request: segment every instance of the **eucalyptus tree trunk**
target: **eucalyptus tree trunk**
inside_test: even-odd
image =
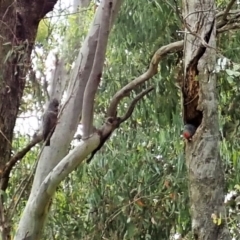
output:
[[[225,240],[231,239],[227,226],[225,217],[224,196],[224,174],[220,156],[219,141],[218,106],[216,77],[215,73],[216,51],[216,32],[215,9],[215,1],[194,0],[190,1],[185,0],[183,3],[183,17],[185,21],[184,58],[184,75],[183,84],[184,112],[184,119],[185,123],[193,125],[198,128],[191,141],[186,141],[185,153],[186,155],[186,164],[188,169],[190,204],[191,215],[192,219],[192,227],[194,239],[203,240],[216,240],[220,239]]]
[[[108,34],[118,13],[123,0],[105,0],[97,10],[87,37],[83,43],[70,77],[67,93],[67,100],[63,105],[59,115],[57,126],[51,138],[51,143],[50,147],[45,147],[40,155],[30,195],[28,201],[24,210],[14,239],[19,240],[25,239],[32,240],[36,240],[41,239],[43,233],[43,229],[49,213],[52,199],[57,187],[64,178],[80,165],[93,150],[96,149],[100,142],[100,136],[97,132],[90,134],[79,143],[74,149],[69,152],[69,147],[77,128],[79,120],[82,117],[84,105],[84,97],[88,97],[92,94],[85,94],[85,90],[93,89],[97,89],[97,84],[88,84],[89,79],[97,80],[98,84],[100,74],[98,72],[98,78],[93,77],[96,71],[93,66],[99,65],[102,69],[104,61],[101,59],[105,57],[105,51],[107,44]],[[94,94],[91,96],[94,101]],[[101,41],[103,39],[106,41]]]

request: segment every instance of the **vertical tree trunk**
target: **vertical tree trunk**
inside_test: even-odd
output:
[[[35,239],[33,240],[41,239],[44,226],[45,225],[50,208],[52,195],[48,193],[54,190],[46,191],[48,197],[44,199],[44,204],[40,203],[36,196],[39,194],[39,190],[49,174],[62,160],[66,155],[69,150],[69,145],[76,131],[82,111],[83,99],[84,93],[90,73],[91,73],[97,47],[98,39],[99,27],[103,18],[105,8],[103,7],[106,1],[102,1],[102,7],[97,11],[88,34],[82,46],[77,59],[76,59],[74,68],[71,73],[71,77],[69,83],[67,100],[64,106],[64,110],[61,115],[58,123],[51,139],[51,148],[45,148],[41,154],[36,171],[30,195],[26,206],[23,213],[14,239],[17,240],[23,239],[26,235],[30,239]],[[110,23],[112,27],[114,21],[117,15],[123,0],[115,0],[110,2],[109,6],[112,12],[112,15]],[[51,179],[47,179],[47,181],[51,181]]]
[[[193,137],[192,141],[187,141],[185,150],[186,156],[186,162],[188,170],[190,197],[190,202],[193,234],[195,239],[203,240],[231,239],[225,219],[224,196],[224,175],[220,157],[219,143],[218,106],[215,70],[216,54],[216,37],[215,14],[215,1],[194,0],[190,1],[185,0],[183,3],[184,12],[183,17],[185,20],[186,31],[184,49],[184,80],[183,85],[184,107],[184,117],[185,123],[189,123],[196,126],[197,130]],[[216,220],[219,220],[218,224]]]
[[[26,0],[22,0],[16,1],[12,0],[4,1],[0,0],[0,64],[0,145],[0,189],[5,191],[8,185],[8,177],[3,176],[4,169],[11,156],[13,135],[13,131],[18,113],[20,104],[22,98],[25,85],[26,74],[30,63],[30,58],[37,31],[39,21],[43,18],[45,14],[53,9],[53,7],[57,0],[46,0],[43,5],[41,0],[30,1]],[[0,227],[3,240],[10,239],[10,225],[5,217],[3,200],[1,197],[0,202]]]

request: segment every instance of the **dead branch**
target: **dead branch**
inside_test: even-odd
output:
[[[231,9],[236,0],[231,0],[225,10],[222,16],[222,18],[220,22],[218,23],[218,27],[220,27],[224,25],[228,22],[227,15],[228,17],[229,12]]]
[[[225,21],[227,21],[227,16],[232,7],[236,0],[231,0],[228,5],[223,15],[222,19]]]
[[[116,116],[117,108],[117,107],[119,103],[124,97],[128,96],[131,91],[141,84],[145,82],[158,73],[158,65],[161,60],[168,54],[172,52],[176,52],[182,50],[183,46],[183,41],[179,41],[167,45],[160,48],[156,51],[150,63],[148,70],[144,73],[138,77],[136,78],[125,86],[114,95],[110,103],[110,105],[107,112],[107,117],[111,117]]]
[[[239,30],[240,28],[240,22],[236,22],[232,23],[229,23],[218,29],[217,28],[217,33],[221,33],[232,30]]]
[[[218,12],[215,16],[218,22],[216,23],[217,33],[223,33],[223,32],[235,29],[239,29],[240,27],[239,19],[240,15],[240,10],[231,10],[231,8],[233,5],[235,1],[236,0],[231,0],[230,2],[224,11]],[[184,20],[191,15],[200,12],[206,12],[210,10],[211,9],[206,9],[208,10],[204,10],[192,12],[188,14],[188,15],[184,17]],[[186,27],[190,33],[194,35],[194,32],[189,29],[187,25]],[[204,46],[208,47],[205,42],[201,39],[202,42]],[[195,34],[196,37],[200,38],[199,36]],[[230,16],[230,18],[226,18]]]
[[[230,10],[228,13],[228,15],[236,15],[240,13],[240,10],[238,9],[234,10]],[[226,10],[225,11],[221,11],[216,14],[215,16],[217,19],[220,18],[225,14]]]
[[[84,93],[83,104],[82,116],[83,132],[83,137],[85,138],[92,134],[93,130],[93,125],[94,103],[94,99],[101,79],[104,62],[108,39],[111,20],[112,4],[111,0],[106,0],[103,5],[102,20],[99,28],[98,41],[91,73]]]
[[[33,147],[38,143],[42,141],[42,134],[38,134],[28,143],[26,147],[25,147],[14,155],[11,159],[5,166],[3,170],[2,176],[0,189],[5,191],[7,187],[9,179],[9,176],[12,169],[15,166],[17,162],[23,158],[32,148]]]
[[[216,16],[217,19],[220,19],[217,23],[216,29],[217,27],[217,33],[220,33],[234,29],[238,29],[240,28],[239,26],[240,10],[229,10],[228,13],[225,9],[225,11],[219,12]],[[226,13],[228,14],[224,17],[228,19],[223,20],[223,18]]]

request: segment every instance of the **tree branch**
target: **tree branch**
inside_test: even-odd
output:
[[[42,215],[42,213],[44,210],[43,206],[47,204],[53,195],[57,187],[60,183],[69,174],[75,169],[76,169],[79,164],[99,145],[99,140],[100,140],[99,136],[96,132],[93,136],[83,141],[76,147],[66,156],[62,159],[56,167],[50,172],[41,185],[32,203],[31,203],[33,208],[30,210],[35,213],[34,216]]]
[[[65,67],[65,63],[63,58],[59,59],[59,57],[56,53],[55,56],[55,67],[51,72],[51,77],[49,81],[50,83],[50,87],[49,94],[50,98],[48,100],[55,98],[59,100],[59,103],[63,95],[65,88],[67,80],[67,76]]]
[[[230,10],[228,13],[228,15],[236,15],[240,13],[240,10],[238,9],[234,10]],[[220,18],[224,15],[226,11],[222,11],[218,12],[215,16],[216,18]]]
[[[227,21],[227,16],[233,5],[236,1],[237,0],[231,0],[228,5],[226,9],[222,18],[224,21]]]
[[[97,147],[92,153],[90,157],[91,158],[88,158],[86,162],[89,163],[96,153],[97,152],[101,149],[104,144],[109,138],[115,129],[119,127],[121,123],[122,123],[128,119],[131,115],[133,111],[135,106],[140,99],[148,93],[153,90],[153,87],[151,87],[138,94],[131,103],[126,113],[123,117],[118,117],[116,116],[112,117],[108,117],[103,126],[100,130],[97,130],[98,135],[99,133],[100,139],[100,143]]]
[[[233,23],[229,23],[218,29],[217,30],[218,35],[220,33],[221,33],[232,30],[236,30],[240,29],[240,22],[235,22]]]
[[[219,19],[220,17],[220,21],[218,21],[216,25],[217,31],[217,33],[221,33],[232,29],[240,29],[238,28],[240,27],[235,24],[239,24],[240,12],[240,10],[228,10],[228,13],[226,9],[225,11],[219,12],[221,13],[216,14],[216,18]],[[230,17],[227,20],[223,20],[223,17],[227,18],[228,15]],[[226,13],[226,17],[225,15]]]
[[[109,33],[110,24],[111,20],[112,2],[111,0],[105,0],[103,5],[102,18],[99,29],[97,49],[96,49],[94,61],[91,73],[84,93],[83,104],[82,116],[83,132],[83,138],[87,138],[93,131],[93,125],[94,103],[94,99],[101,79],[107,45]]]
[[[31,142],[30,141],[26,147],[25,147],[20,151],[15,154],[5,166],[3,170],[2,176],[0,189],[2,190],[6,190],[7,186],[8,186],[9,176],[12,169],[18,161],[22,159],[31,149],[33,147],[38,143],[42,141],[42,134],[39,134],[33,138]]]
[[[119,103],[124,97],[128,96],[131,91],[141,84],[145,82],[158,73],[158,65],[161,60],[168,54],[171,52],[175,52],[179,51],[183,49],[183,41],[179,41],[167,45],[160,48],[156,51],[150,63],[148,70],[125,86],[114,95],[112,99],[109,107],[107,113],[107,117],[111,117],[116,116],[117,107]]]
[[[129,107],[127,111],[123,117],[121,117],[121,119],[120,123],[121,123],[127,120],[132,114],[136,104],[137,104],[137,102],[151,91],[155,88],[152,87],[151,87],[147,88],[147,89],[143,91],[134,98]]]
[[[100,6],[97,11],[90,30],[83,44],[73,70],[72,71],[68,88],[67,103],[64,110],[60,116],[56,130],[52,137],[52,144],[51,148],[44,148],[42,153],[36,170],[31,192],[17,229],[14,239],[23,239],[26,235],[34,239],[40,239],[42,234],[42,230],[46,220],[49,210],[49,204],[54,192],[54,186],[64,179],[64,177],[79,165],[99,144],[100,136],[96,133],[86,140],[80,142],[80,146],[75,149],[75,147],[67,156],[71,158],[65,157],[69,149],[69,145],[76,130],[79,123],[79,118],[82,112],[84,92],[92,68],[96,49],[98,36],[97,31],[98,27],[102,22],[102,7],[105,1],[102,1]],[[122,2],[122,0],[112,0],[113,4],[113,15],[111,21],[116,17]],[[50,189],[44,189],[45,184],[51,184]],[[42,196],[40,190],[42,191],[46,190]],[[38,205],[39,201],[46,204],[43,204]],[[58,173],[61,179],[57,177]],[[62,166],[63,163],[67,165]],[[59,163],[61,168],[59,170]],[[55,171],[57,169],[61,172]],[[61,174],[67,174],[64,176]]]

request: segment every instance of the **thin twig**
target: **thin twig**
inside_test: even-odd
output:
[[[134,98],[129,107],[127,111],[123,117],[121,119],[120,123],[121,123],[127,120],[132,114],[136,104],[137,104],[137,102],[147,94],[154,89],[154,87],[151,87],[147,88],[147,89],[143,91]]]
[[[2,177],[1,185],[0,189],[2,190],[6,190],[8,184],[9,178],[10,173],[12,169],[16,164],[16,163],[24,157],[32,148],[33,147],[42,140],[42,134],[39,134],[33,138],[31,142],[30,141],[26,147],[25,147],[20,151],[15,154],[5,166],[3,170]]]
[[[45,142],[41,149],[40,153],[38,155],[37,160],[32,167],[30,174],[21,182],[18,188],[15,192],[12,198],[12,200],[7,211],[6,215],[7,215],[10,217],[8,218],[10,221],[15,213],[15,210],[21,199],[23,194],[30,182],[33,177],[35,171],[39,161],[41,155],[45,146]],[[15,199],[18,192],[20,192],[17,199],[16,201]],[[22,187],[22,191],[21,189]]]
[[[236,0],[231,0],[228,5],[223,15],[223,18],[222,16],[223,21],[227,21],[227,16],[232,7]]]

